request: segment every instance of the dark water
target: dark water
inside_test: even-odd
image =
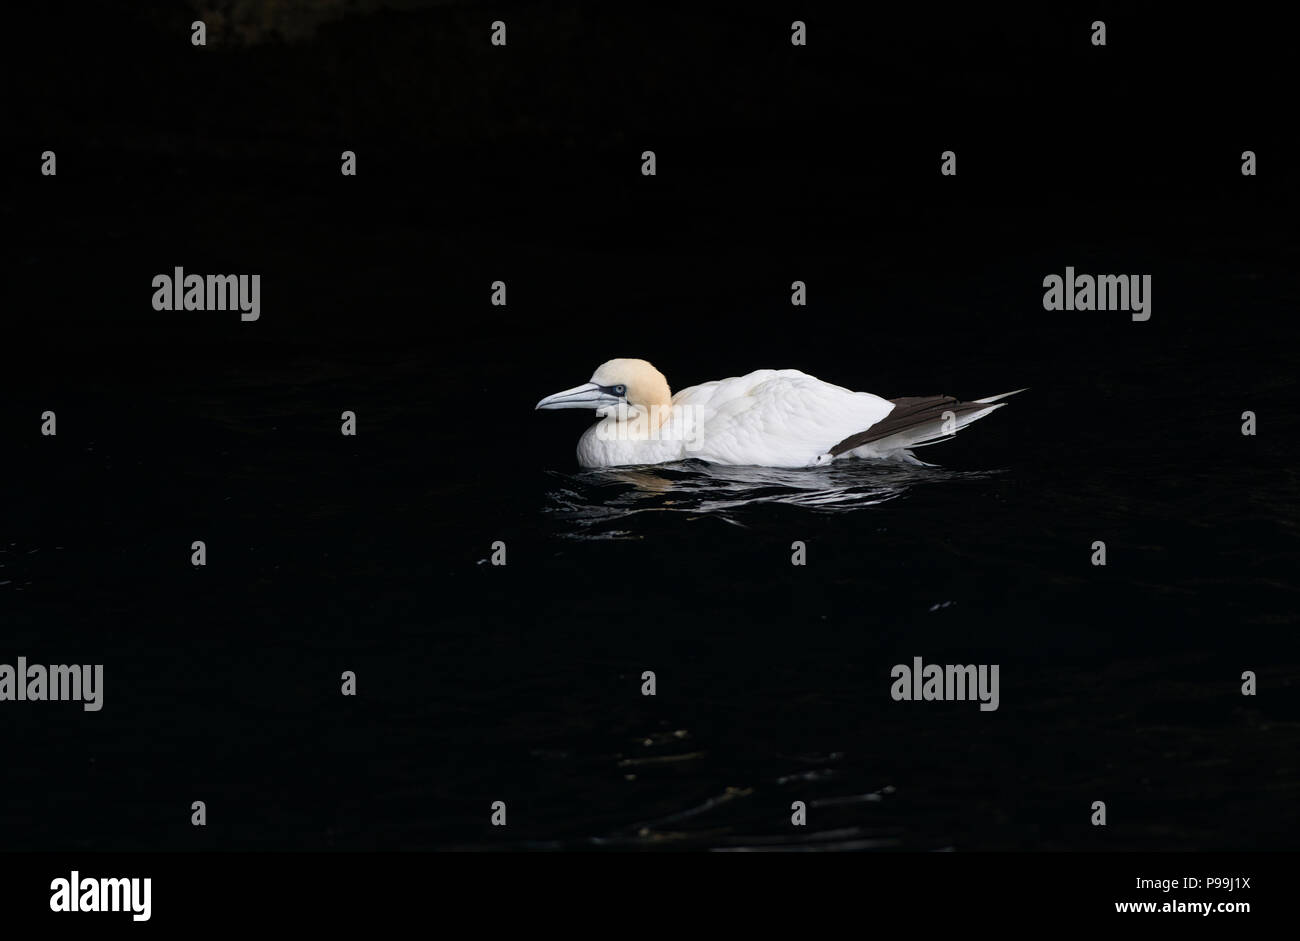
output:
[[[1294,392],[1293,379],[1219,358],[1215,367],[1244,382],[1231,398],[1133,390],[1118,369],[1052,382],[1057,362],[1011,370],[1032,389],[952,442],[919,452],[937,467],[858,463],[801,471],[680,465],[583,473],[571,456],[585,416],[530,412],[531,402],[589,367],[576,362],[529,381],[493,409],[449,408],[450,398],[506,379],[412,349],[234,367],[207,362],[194,374],[146,373],[62,397],[58,438],[24,437],[6,463],[3,598],[8,649],[33,661],[106,663],[106,708],[91,720],[71,706],[10,707],[4,829],[9,847],[193,848],[189,802],[206,800],[211,820],[197,844],[224,847],[1144,848],[1271,847],[1295,840],[1300,693],[1295,640],[1296,481],[1285,444],[1295,420],[1262,404],[1259,436],[1239,434],[1241,403],[1274,403]],[[895,703],[888,697],[892,664],[1000,663],[1000,710],[983,714],[974,703]],[[1157,377],[1211,363],[1209,346],[1190,345],[1147,360],[1140,369]],[[1099,832],[1087,824],[1092,800],[1104,800],[1119,823]],[[508,837],[487,825],[492,800],[508,802]],[[342,407],[359,413],[358,438],[337,434]],[[792,801],[807,802],[810,826],[796,831],[788,823]],[[1259,673],[1261,696],[1239,695],[1242,670]],[[189,544],[206,539],[208,567],[191,568]],[[360,695],[339,696],[341,671],[357,672]],[[1107,541],[1108,566],[1090,565],[1093,540]],[[644,670],[656,673],[657,696],[639,694]],[[489,564],[494,541],[506,542],[507,565]],[[793,541],[806,543],[807,565],[791,565]],[[964,395],[994,391],[960,379]]]

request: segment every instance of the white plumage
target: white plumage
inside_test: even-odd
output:
[[[542,399],[536,408],[592,408],[600,419],[583,434],[578,446],[578,462],[585,467],[657,464],[694,458],[724,465],[755,465],[786,468],[816,466],[845,457],[915,459],[908,449],[941,440],[1000,406],[990,404],[1004,395],[967,403],[941,396],[891,401],[869,393],[851,391],[794,369],[758,370],[745,375],[691,386],[670,397],[668,384],[660,372],[644,360],[616,359],[603,364],[586,384]]]

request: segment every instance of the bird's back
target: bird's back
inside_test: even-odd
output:
[[[831,446],[851,435],[862,431],[889,415],[893,403],[869,393],[854,392],[793,369],[773,370],[767,369],[682,389],[673,398],[673,405],[694,410],[701,431],[699,448],[692,456],[718,463],[794,467],[823,463]]]

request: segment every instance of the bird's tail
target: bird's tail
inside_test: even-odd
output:
[[[867,429],[845,439],[831,448],[829,453],[834,457],[850,454],[861,457],[883,457],[912,448],[938,443],[951,439],[961,429],[1006,404],[999,401],[1025,389],[966,402],[947,396],[906,397],[893,400],[894,408],[884,419]]]

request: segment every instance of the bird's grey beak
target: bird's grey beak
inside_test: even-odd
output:
[[[620,399],[593,382],[588,383],[548,396],[538,402],[535,409],[559,409],[570,408],[599,409],[619,404]]]

